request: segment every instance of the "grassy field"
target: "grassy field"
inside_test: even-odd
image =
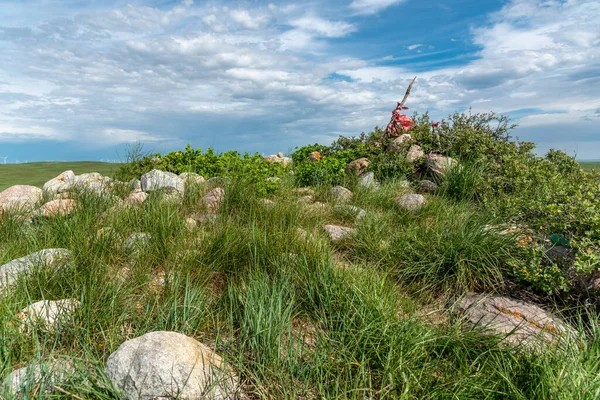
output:
[[[17,184],[30,185],[41,187],[46,182],[66,170],[72,170],[77,174],[92,172],[98,172],[105,176],[111,176],[119,167],[121,164],[85,161],[79,162],[40,162],[21,164],[4,164],[0,165],[0,191]]]
[[[591,170],[600,171],[600,161],[581,161],[580,164],[584,170]]]

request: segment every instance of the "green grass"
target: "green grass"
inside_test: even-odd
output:
[[[0,191],[14,185],[29,185],[42,187],[44,183],[67,170],[72,170],[78,175],[84,173],[97,172],[105,176],[112,176],[122,164],[85,161],[79,162],[40,162],[20,164],[0,164]]]
[[[36,220],[33,225],[23,224],[18,216],[6,215],[0,218],[0,264],[44,248],[68,247],[75,255],[68,267],[55,271],[42,267],[0,298],[0,377],[25,364],[58,356],[74,358],[77,372],[59,387],[64,391],[46,395],[36,384],[24,389],[23,398],[71,399],[64,390],[84,399],[120,399],[119,391],[111,386],[102,369],[107,358],[125,340],[158,330],[173,330],[196,338],[222,355],[241,378],[245,394],[255,399],[590,399],[600,394],[600,332],[597,318],[578,327],[582,337],[577,346],[547,347],[535,352],[503,346],[500,337],[486,336],[465,326],[449,310],[450,298],[474,289],[495,290],[510,255],[510,239],[481,230],[492,219],[457,200],[434,196],[420,213],[400,211],[393,198],[406,190],[400,182],[389,182],[377,191],[355,189],[354,203],[368,211],[367,217],[357,222],[333,212],[327,187],[318,188],[317,199],[329,204],[315,211],[298,203],[291,179],[285,179],[278,194],[271,197],[277,204],[272,208],[265,207],[250,186],[239,180],[225,185],[226,198],[217,220],[189,231],[184,222],[189,215],[203,211],[199,199],[208,188],[201,186],[188,191],[182,205],[165,203],[152,194],[142,206],[113,209],[115,198],[98,198],[83,194],[74,196],[82,205],[72,215]],[[39,327],[28,333],[20,330],[15,314],[35,300],[77,298],[82,304],[71,320],[52,332]],[[358,228],[358,236],[332,246],[320,227],[330,222]],[[138,252],[123,248],[124,239],[134,232],[148,232],[152,236],[148,245]],[[297,227],[311,233],[307,241],[297,236]],[[110,235],[98,235],[99,228],[113,228]],[[164,287],[155,284],[158,277],[165,277]]]
[[[580,164],[583,169],[589,171],[591,170],[600,171],[600,161],[584,161],[580,162]]]

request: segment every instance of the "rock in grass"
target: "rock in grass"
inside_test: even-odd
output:
[[[43,193],[42,189],[33,186],[25,185],[16,185],[8,188],[1,192],[0,193],[0,214],[4,211],[10,211],[29,210],[35,206],[38,203],[42,201]]]
[[[138,191],[140,192],[135,191],[125,198],[124,203],[126,205],[134,205],[141,204],[147,199],[148,195],[146,192]]]
[[[399,197],[397,200],[398,205],[402,208],[409,211],[417,211],[421,209],[425,203],[425,197],[419,194],[407,194]]]
[[[43,186],[43,191],[45,195],[49,198],[54,198],[54,196],[58,194],[63,193],[70,191],[72,187],[75,182],[75,175],[73,171],[69,170],[62,173],[56,177],[47,182]]]
[[[352,173],[358,176],[363,175],[370,164],[370,161],[366,158],[362,157],[364,158],[360,158],[353,161],[348,164],[346,170],[348,173]]]
[[[179,177],[183,179],[185,185],[199,185],[205,182],[206,180],[204,177],[196,173],[190,172],[185,172],[179,175]]]
[[[124,244],[125,248],[131,251],[136,251],[148,245],[151,239],[151,234],[142,232],[137,232],[139,233],[134,233],[129,236],[126,240]]]
[[[380,183],[376,181],[375,176],[373,172],[369,172],[361,176],[358,180],[358,185],[365,188],[378,188],[380,185]]]
[[[324,229],[332,242],[336,243],[354,235],[357,233],[357,230],[353,228],[335,225],[324,225]]]
[[[4,265],[0,266],[0,294],[5,289],[12,287],[20,276],[29,274],[36,268],[47,266],[58,268],[63,265],[71,256],[71,252],[66,249],[58,248],[56,249],[45,249],[14,260]]]
[[[36,325],[40,325],[49,330],[54,330],[60,325],[68,322],[70,317],[80,305],[79,301],[75,299],[64,299],[52,301],[45,300],[34,303],[23,309],[17,314],[17,318],[22,321],[23,327],[28,328]]]
[[[74,199],[58,199],[56,200],[52,200],[46,203],[40,207],[40,214],[45,217],[51,217],[68,215],[72,213],[76,209],[77,203]]]
[[[390,145],[390,149],[394,152],[399,152],[406,148],[404,144],[405,143],[412,142],[413,140],[412,136],[406,133],[401,135],[392,141]]]
[[[527,346],[536,346],[552,342],[556,343],[567,336],[576,334],[574,329],[556,317],[551,315],[536,305],[505,297],[495,296],[489,296],[482,294],[466,295],[457,305],[459,311],[471,325],[480,327],[486,332],[491,334],[508,335],[504,340],[508,344],[516,345],[523,344]]]
[[[354,218],[357,220],[362,219],[366,215],[366,211],[358,206],[350,205],[337,205],[332,208],[334,212],[343,216],[348,217]]]
[[[421,193],[435,193],[438,189],[438,185],[431,181],[427,180],[422,180],[417,183],[416,186],[417,191]]]
[[[338,185],[330,189],[330,193],[335,200],[336,201],[341,203],[344,202],[350,201],[353,197],[353,193],[348,189],[342,186]]]
[[[131,179],[127,184],[129,187],[129,188],[133,190],[133,192],[138,192],[142,191],[141,186],[141,181],[137,179],[133,178],[135,179]]]
[[[301,188],[297,188],[293,190],[294,193],[301,196],[315,196],[316,194],[316,193],[313,189],[305,187]]]
[[[452,158],[440,155],[441,154],[430,154],[425,157],[425,163],[428,169],[435,177],[439,177],[443,176],[446,172],[456,166],[458,162]]]
[[[124,398],[131,400],[162,399],[235,399],[238,395],[238,379],[221,358],[209,348],[196,340],[176,332],[157,331],[124,342],[107,360],[105,371],[114,386],[120,389]]]
[[[22,394],[27,394],[31,395],[34,391],[38,393],[38,398],[43,398],[39,396],[39,392],[47,394],[54,392],[53,386],[61,386],[61,383],[75,376],[76,370],[73,360],[67,358],[48,361],[43,363],[32,364],[14,371],[7,376],[4,381],[4,386],[10,394],[16,398],[30,398],[28,397],[18,397]]]
[[[174,173],[157,170],[153,170],[141,176],[141,187],[144,192],[152,191],[168,187],[173,188],[181,192],[184,192],[184,180],[175,174]]]
[[[222,187],[216,187],[207,193],[204,197],[202,201],[203,205],[207,208],[208,211],[212,213],[216,213],[222,204],[224,200],[225,192]]]
[[[415,162],[420,160],[424,158],[425,154],[419,145],[412,145],[409,149],[406,158],[410,161]]]
[[[275,201],[269,199],[263,198],[264,199],[260,199],[259,202],[262,206],[268,209],[270,209],[274,208],[276,204]]]
[[[99,195],[106,194],[107,191],[113,188],[114,184],[112,179],[108,177],[105,177],[98,173],[87,173],[75,177],[73,185],[78,189],[86,192],[95,193]]]

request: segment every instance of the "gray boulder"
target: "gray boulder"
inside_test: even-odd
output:
[[[413,145],[409,148],[406,158],[410,161],[415,162],[420,160],[424,158],[425,154],[419,145]]]
[[[34,186],[24,185],[16,185],[8,188],[1,192],[0,193],[0,214],[4,211],[9,211],[30,210],[38,203],[42,201],[43,193],[42,189],[40,189]]]
[[[458,162],[452,158],[448,157],[438,154],[430,154],[425,157],[425,164],[430,172],[436,177],[441,177],[449,170],[456,166]]]
[[[190,172],[185,172],[179,175],[179,177],[183,179],[185,185],[199,185],[205,182],[206,181],[204,177],[196,173]]]
[[[330,193],[331,195],[335,200],[336,201],[341,203],[350,201],[353,197],[353,193],[348,189],[342,186],[339,185],[332,188],[331,187]]]
[[[422,180],[417,183],[416,186],[417,191],[421,193],[435,193],[438,189],[438,185],[431,181],[427,180]]]
[[[335,243],[339,242],[356,234],[357,230],[353,228],[335,225],[325,225],[324,228],[325,231],[328,235],[331,241]]]
[[[0,293],[14,285],[20,276],[29,274],[36,268],[46,266],[50,266],[57,268],[64,265],[65,261],[71,257],[71,252],[66,249],[56,248],[58,249],[45,249],[14,260],[1,266],[0,267]]]
[[[406,143],[412,142],[413,140],[412,136],[406,133],[401,135],[392,141],[390,145],[390,149],[395,152],[399,152],[403,150],[404,149],[406,149],[405,144]]]
[[[75,299],[64,299],[52,301],[45,300],[34,303],[23,309],[17,314],[17,318],[22,321],[23,327],[28,328],[35,325],[40,325],[49,330],[54,330],[60,325],[68,322],[71,316],[80,305],[79,301]]]
[[[551,315],[536,305],[505,297],[495,296],[489,296],[481,294],[472,294],[464,297],[457,305],[457,309],[464,317],[469,324],[482,328],[484,332],[499,335],[508,335],[503,339],[506,343],[514,345],[538,346],[552,342],[556,343],[569,336],[575,337],[576,333],[574,329],[556,317]]]
[[[238,395],[238,379],[221,358],[209,348],[196,340],[176,332],[157,331],[124,342],[107,360],[105,371],[114,386],[120,389],[124,398],[130,400],[171,399],[235,399]]]
[[[42,393],[48,394],[53,392],[53,386],[58,385],[67,380],[75,376],[76,370],[74,363],[70,358],[52,360],[41,363],[32,364],[14,371],[5,378],[3,386],[8,393],[15,398],[31,398],[29,397],[19,397],[19,395],[30,394],[35,391],[42,390]],[[42,399],[42,396],[37,397]]]
[[[141,249],[149,244],[151,239],[151,234],[142,232],[137,232],[139,233],[134,233],[129,236],[125,241],[124,246],[127,249],[131,251],[137,251]]]
[[[417,211],[421,209],[425,203],[425,197],[419,194],[407,194],[397,198],[397,202],[400,207],[409,211]]]
[[[176,189],[181,192],[185,191],[184,190],[185,184],[183,179],[173,173],[157,170],[153,170],[141,176],[141,189],[145,192],[152,191],[164,188],[169,187]]]
[[[376,181],[375,176],[373,172],[368,172],[360,177],[358,180],[358,185],[365,188],[378,188],[380,185],[380,183]]]

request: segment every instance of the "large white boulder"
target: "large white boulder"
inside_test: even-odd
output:
[[[46,196],[50,198],[54,198],[58,194],[67,192],[71,190],[75,182],[76,177],[73,171],[69,170],[65,171],[56,177],[50,180],[43,185],[43,191]]]
[[[43,194],[43,190],[34,186],[24,185],[16,185],[8,188],[1,192],[0,193],[0,214],[4,211],[27,210],[33,208],[38,203],[42,201]]]
[[[145,192],[152,191],[164,188],[172,188],[176,189],[181,192],[184,192],[185,184],[183,179],[174,173],[157,170],[153,170],[141,176],[141,189]]]
[[[115,387],[120,389],[124,398],[130,400],[171,399],[217,399],[221,400],[238,398],[238,379],[231,371],[219,355],[206,346],[192,338],[176,332],[159,331],[149,333],[125,342],[107,359],[105,371]]]

